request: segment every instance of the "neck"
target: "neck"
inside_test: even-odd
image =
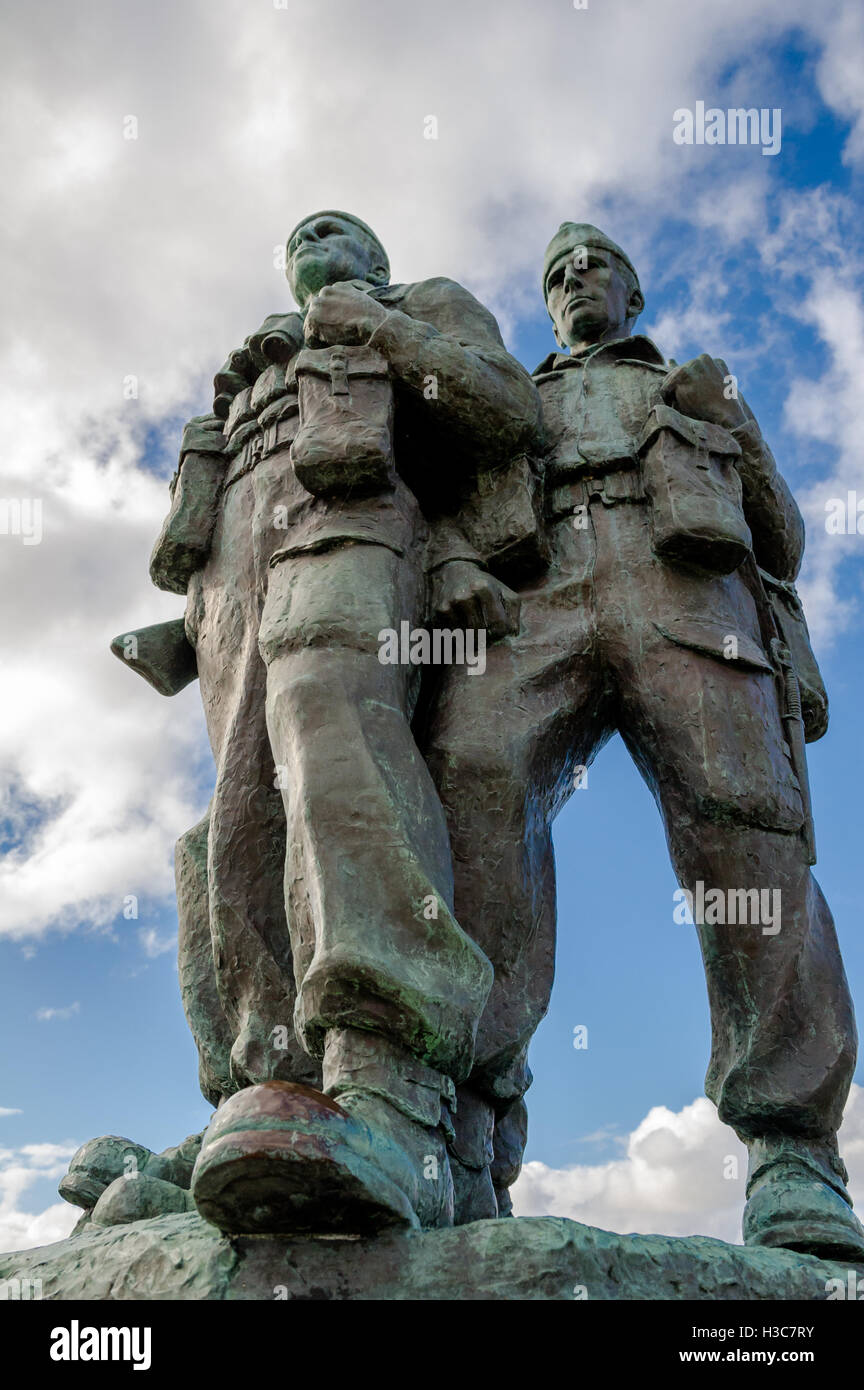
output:
[[[600,334],[567,345],[570,354],[574,355],[605,343],[616,341],[631,336],[636,320],[629,320],[622,324],[610,326]]]

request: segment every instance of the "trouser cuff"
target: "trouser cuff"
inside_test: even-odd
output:
[[[412,1121],[431,1128],[442,1124],[447,1134],[452,1134],[451,1110],[455,1109],[455,1088],[450,1078],[420,1062],[417,1058],[382,1035],[352,1028],[327,1030],[323,1064],[323,1091],[335,1099],[348,1091],[361,1091],[381,1097]]]
[[[852,1206],[852,1201],[847,1190],[848,1170],[839,1155],[836,1139],[820,1140],[785,1138],[755,1139],[749,1146],[748,1176],[746,1194],[748,1198],[754,1185],[770,1168],[786,1162],[796,1162],[801,1164],[825,1182]]]

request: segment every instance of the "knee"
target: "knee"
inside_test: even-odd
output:
[[[681,827],[688,827],[698,836],[713,826],[718,832],[759,831],[786,836],[794,835],[801,829],[804,819],[802,798],[797,787],[792,781],[748,786],[724,779],[719,768],[703,768],[687,782],[681,783],[670,797],[661,796],[667,826],[680,833]]]
[[[344,683],[339,679],[333,663],[327,664],[327,653],[299,652],[280,656],[269,663],[267,686],[267,717],[272,729],[274,722],[276,727],[289,725],[305,737],[322,725],[332,721],[336,713],[344,704]]]

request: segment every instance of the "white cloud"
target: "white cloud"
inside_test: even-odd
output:
[[[139,931],[139,939],[145,953],[149,958],[154,959],[160,955],[174,951],[177,947],[177,940],[176,935],[162,936],[152,927]]]
[[[0,1118],[4,1118],[9,1116],[16,1115],[23,1113],[21,1109],[5,1107],[0,1107]]]
[[[807,528],[807,545],[800,589],[816,647],[829,646],[860,612],[860,580],[854,595],[841,593],[848,561],[861,561],[861,538],[857,535],[829,534],[826,529],[826,502],[855,490],[864,499],[864,470],[861,459],[861,440],[864,435],[864,294],[861,261],[846,243],[846,229],[854,211],[847,202],[819,191],[788,205],[784,256],[769,239],[767,255],[789,279],[791,292],[798,285],[797,316],[817,333],[827,361],[817,378],[794,373],[785,404],[786,424],[801,442],[801,452],[829,450],[829,466],[810,471],[796,491]]]
[[[80,1003],[76,1001],[69,1005],[61,1007],[43,1007],[38,1010],[36,1014],[37,1019],[41,1021],[50,1021],[56,1019],[67,1020],[80,1012]]]
[[[71,1141],[59,1144],[45,1143],[26,1145],[14,1151],[0,1151],[0,1252],[22,1250],[67,1238],[81,1214],[80,1210],[62,1201],[37,1212],[22,1210],[21,1199],[34,1182],[44,1179],[59,1181],[67,1169],[69,1160],[79,1146]]]
[[[664,1106],[654,1106],[628,1138],[626,1156],[600,1164],[554,1169],[539,1161],[527,1162],[513,1190],[515,1213],[520,1216],[556,1215],[610,1231],[681,1235],[700,1234],[740,1243],[747,1163],[746,1150],[732,1130],[719,1121],[715,1106],[703,1096],[676,1113]],[[864,1205],[864,1088],[853,1084],[839,1137],[841,1150],[850,1173],[850,1192],[859,1205]]]
[[[864,48],[864,14],[859,6],[846,4],[839,7],[832,7],[831,23],[825,27],[825,47],[817,67],[817,80],[823,99],[832,110],[853,126],[845,146],[844,157],[849,164],[860,164],[864,158],[864,68],[861,61],[861,55]]]

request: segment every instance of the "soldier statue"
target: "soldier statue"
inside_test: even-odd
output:
[[[635,268],[623,250],[593,225],[564,223],[546,248],[541,285],[559,348],[533,373],[543,402],[546,443],[543,493],[550,562],[544,574],[520,586],[521,629],[491,647],[482,683],[454,669],[440,691],[423,746],[447,813],[456,877],[456,916],[492,962],[496,978],[480,1022],[469,1088],[486,1099],[489,1116],[512,1114],[529,1081],[526,1048],[548,1005],[554,970],[555,906],[551,823],[598,750],[618,730],[659,805],[678,882],[694,902],[711,1008],[712,1050],[705,1090],[750,1151],[744,1242],[862,1259],[864,1230],[853,1213],[836,1139],[857,1053],[853,1011],[830,910],[810,870],[815,855],[803,744],[826,731],[827,703],[794,587],[805,536],[798,509],[725,363],[703,355],[677,368],[634,327],[644,302]],[[767,901],[781,912],[750,922],[717,904],[761,905]],[[609,845],[609,870],[626,847]]]
[[[300,312],[271,316],[218,373],[213,413],[187,425],[169,513],[151,563],[155,582],[187,597],[186,619],[119,637],[114,649],[166,694],[198,675],[218,774],[209,814],[177,846],[181,990],[199,1050],[202,1091],[217,1108],[206,1134],[163,1156],[137,1150],[145,1178],[136,1207],[122,1189],[123,1140],[95,1140],[77,1155],[61,1190],[104,1222],[188,1204],[226,1232],[368,1232],[396,1225],[431,1227],[507,1215],[524,1148],[528,1045],[548,1006],[556,953],[552,822],[597,752],[617,730],[657,799],[680,887],[692,907],[706,971],[713,1030],[706,1091],[750,1151],[744,1241],[854,1259],[864,1258],[864,1230],[853,1214],[836,1138],[857,1052],[854,1018],[831,915],[811,871],[815,853],[804,744],[826,731],[827,702],[795,588],[805,539],[799,511],[726,364],[704,355],[679,367],[634,328],[645,302],[626,253],[593,225],[564,222],[544,255],[543,293],[559,347],[530,378],[504,349],[494,318],[465,290],[448,279],[393,286],[381,241],[354,215],[327,211],[302,220],[287,242],[287,275]],[[484,668],[383,657],[385,634],[422,635],[441,622],[490,638]]]

